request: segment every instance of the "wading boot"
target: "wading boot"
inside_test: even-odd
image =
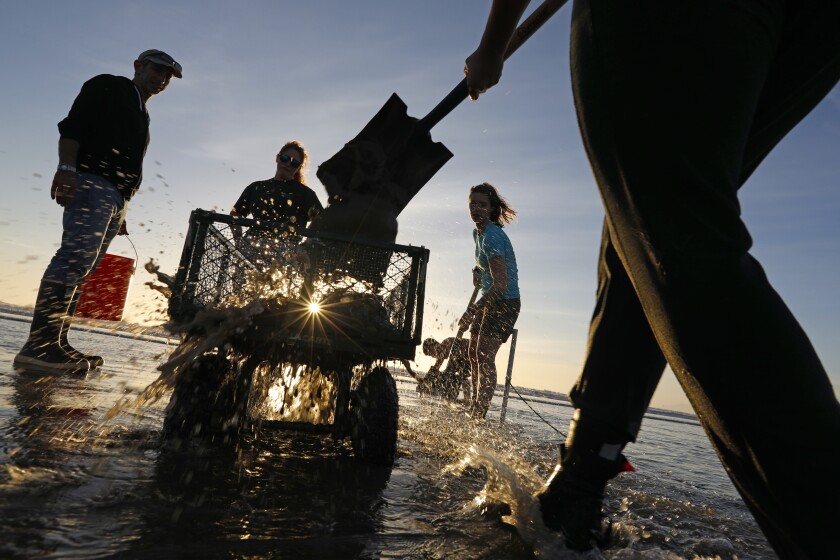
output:
[[[604,438],[582,433],[576,429],[577,424],[574,419],[567,442],[561,449],[560,460],[543,489],[537,495],[546,527],[564,534],[567,548],[577,551],[586,551],[596,546],[603,547],[609,539],[609,526],[604,527],[604,517],[601,511],[602,501],[607,481],[623,471],[633,471],[632,467],[620,452],[625,444],[605,443]]]
[[[59,343],[62,349],[72,358],[79,361],[84,360],[88,361],[91,369],[99,368],[103,365],[104,361],[101,356],[88,354],[79,351],[72,346],[68,340],[68,335],[71,325],[71,320],[75,313],[82,291],[81,286],[69,288],[73,291],[67,311],[67,312],[60,329],[59,338]]]
[[[489,409],[489,403],[479,402],[475,402],[470,409],[469,413],[472,418],[477,419],[485,419]]]
[[[59,342],[59,336],[64,318],[69,306],[73,288],[59,283],[42,280],[37,297],[28,339],[14,360],[14,366],[56,371],[89,371],[90,365],[86,359],[74,358],[63,350]]]

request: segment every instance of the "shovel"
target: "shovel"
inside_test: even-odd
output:
[[[430,130],[464,100],[468,95],[465,77],[433,110],[421,120],[408,116],[406,105],[395,92],[386,103],[360,133],[333,156],[320,165],[316,174],[328,193],[329,205],[311,224],[312,230],[380,242],[392,243],[396,240],[397,228],[396,218],[414,196],[453,155],[444,145],[431,139]],[[505,59],[509,58],[528,38],[565,4],[566,0],[546,0],[516,29],[505,54]]]

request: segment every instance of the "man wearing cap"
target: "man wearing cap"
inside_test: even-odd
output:
[[[83,85],[66,118],[59,123],[59,165],[52,182],[51,197],[64,208],[62,243],[43,275],[36,300],[29,338],[15,358],[15,365],[42,369],[84,371],[102,365],[102,357],[83,354],[68,344],[67,333],[85,278],[95,270],[116,234],[126,234],[124,223],[126,204],[136,192],[142,180],[142,163],[149,140],[149,116],[146,106],[148,99],[166,88],[172,76],[182,78],[182,67],[171,56],[160,50],[147,50],[134,61],[134,79],[104,74],[94,77]]]

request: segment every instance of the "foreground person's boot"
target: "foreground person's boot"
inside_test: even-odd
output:
[[[87,360],[72,357],[63,350],[59,342],[60,330],[72,296],[73,288],[57,283],[42,280],[37,297],[28,339],[14,360],[14,366],[60,371],[86,371],[91,368]]]
[[[68,308],[60,329],[59,336],[59,343],[62,349],[72,358],[78,361],[87,360],[91,369],[100,368],[104,363],[102,356],[87,354],[79,351],[72,346],[68,340],[68,334],[71,324],[71,320],[74,315],[82,292],[81,287],[69,288],[73,291]]]
[[[633,471],[632,467],[620,452],[624,444],[610,444],[594,434],[580,431],[578,422],[573,421],[566,445],[561,448],[560,461],[544,487],[536,496],[539,500],[544,523],[548,528],[563,533],[568,548],[577,551],[587,551],[595,546],[604,547],[609,536],[608,528],[604,528],[601,507],[607,481],[623,471]]]

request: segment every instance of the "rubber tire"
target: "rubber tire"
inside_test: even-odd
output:
[[[233,442],[245,424],[247,413],[247,400],[249,385],[245,388],[243,372],[234,372],[235,366],[226,357],[215,354],[207,354],[202,356],[193,363],[190,370],[178,379],[166,411],[163,427],[163,433],[165,438],[182,440],[203,439],[220,443]]]
[[[395,381],[386,367],[377,367],[361,378],[351,396],[350,408],[351,418],[351,439],[355,455],[359,459],[368,463],[388,467],[393,465],[395,459],[398,429],[398,399]]]

